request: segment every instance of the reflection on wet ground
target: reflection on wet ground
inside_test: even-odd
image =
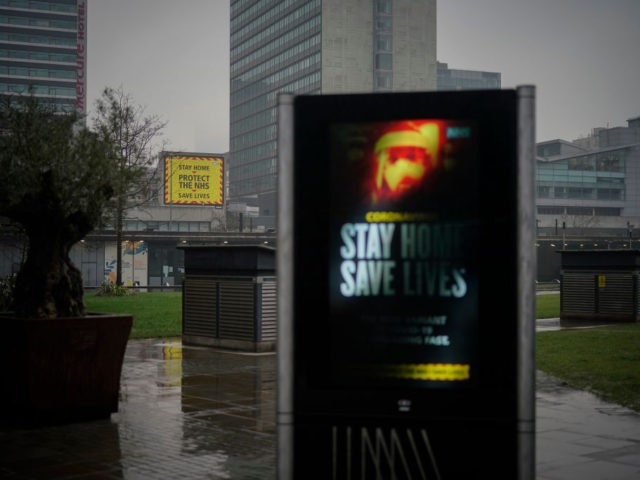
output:
[[[275,438],[276,362],[274,354],[253,354],[231,353],[199,347],[182,347],[180,341],[129,341],[123,368],[119,412],[112,415],[111,419],[72,425],[0,432],[0,478],[72,478],[141,479],[164,478],[256,479],[275,478]]]
[[[129,341],[123,369],[119,412],[106,420],[26,430],[17,429],[0,431],[0,478],[21,479],[242,479],[272,479],[276,477],[276,354],[243,354],[198,347],[182,347],[180,341]],[[591,394],[570,389],[554,379],[538,372],[536,395],[537,419],[537,479],[563,479],[640,478],[640,414],[603,402]]]

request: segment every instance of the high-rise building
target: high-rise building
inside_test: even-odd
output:
[[[70,111],[75,110],[83,114],[86,110],[86,46],[87,0],[0,0],[0,95],[15,94],[32,94],[62,111]]]
[[[242,202],[258,207],[266,225],[272,227],[275,216],[277,173],[277,95],[282,92],[300,94],[345,93],[387,91],[432,90],[436,88],[436,0],[231,0],[230,55],[231,91],[230,121],[229,202]]]

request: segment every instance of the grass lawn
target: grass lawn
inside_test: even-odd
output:
[[[127,296],[98,296],[88,292],[84,298],[89,311],[98,312],[129,313],[133,315],[133,324],[130,338],[174,337],[182,334],[181,292],[150,292]]]
[[[599,395],[604,400],[626,406],[640,412],[640,335],[640,324],[632,324],[619,324],[599,328],[542,332],[537,333],[536,351],[537,368],[565,381],[572,387],[590,391]]]
[[[574,388],[589,390],[599,395],[604,399],[640,411],[640,328],[640,324],[623,324],[600,328],[541,332],[536,334],[537,368],[565,381]],[[84,298],[90,311],[131,313],[134,318],[131,338],[175,337],[181,335],[181,292],[151,292],[125,297],[102,297],[89,293]],[[537,295],[536,318],[553,318],[559,316],[559,294]]]
[[[537,368],[564,381],[572,387],[593,392],[605,400],[640,411],[640,334],[640,324],[619,324],[598,328],[541,332],[536,333],[536,360]],[[537,295],[536,318],[552,318],[559,317],[560,307],[560,298],[559,294]]]
[[[536,298],[536,318],[555,318],[559,317],[560,313],[560,296],[558,292],[553,294],[537,295]]]

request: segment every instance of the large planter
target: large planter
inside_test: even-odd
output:
[[[0,317],[0,331],[4,337],[3,346],[6,362],[0,397],[0,421],[4,424],[33,425],[82,421],[107,417],[118,410],[120,379],[125,350],[132,323],[131,315],[111,314],[90,314],[83,317],[72,317],[53,319],[28,319],[5,316]]]

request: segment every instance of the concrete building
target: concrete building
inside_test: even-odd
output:
[[[453,69],[449,68],[447,63],[437,62],[437,89],[442,91],[449,90],[470,90],[493,89],[501,89],[501,73],[493,72]]]
[[[557,140],[539,143],[537,147],[537,172],[536,177],[539,278],[557,278],[559,274],[559,256],[555,251],[570,248],[596,249],[605,248],[640,248],[640,117],[628,120],[626,127],[603,128],[593,129],[590,138],[572,142]]]
[[[44,0],[38,1],[16,0],[0,0],[0,95],[21,94],[32,93],[37,97],[63,111],[73,111],[86,112],[86,64],[87,4],[86,0]]]
[[[275,227],[277,172],[277,120],[276,109],[278,93],[285,92],[298,94],[343,93],[390,91],[430,90],[436,89],[436,0],[231,0],[230,54],[231,88],[230,112],[229,205],[259,209],[261,222],[267,227]]]

